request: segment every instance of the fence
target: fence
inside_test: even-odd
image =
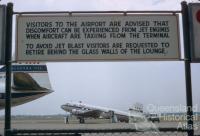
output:
[[[140,131],[133,129],[101,129],[103,130],[97,129],[99,130],[92,129],[88,129],[80,130],[82,129],[76,130],[77,129],[71,130],[15,130],[15,129],[11,131],[11,136],[156,136],[154,135],[161,136],[187,136],[187,130],[171,128],[161,128],[157,131]]]

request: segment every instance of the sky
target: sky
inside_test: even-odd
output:
[[[49,62],[47,63],[49,76],[54,92],[46,96],[29,103],[12,108],[12,115],[27,115],[64,114],[66,113],[60,108],[61,105],[71,101],[76,102],[81,101],[84,103],[101,106],[110,107],[122,110],[126,110],[135,103],[142,103],[147,109],[150,104],[152,104],[159,108],[159,106],[174,106],[185,105],[186,101],[185,76],[184,61],[178,61],[124,61],[122,62],[55,62],[57,63]],[[0,4],[4,4],[8,2],[14,2],[14,11],[18,12],[29,11],[115,11],[154,10],[181,10],[181,0],[112,0],[45,0],[9,0],[11,1],[1,0]],[[198,111],[200,111],[199,101],[200,97],[199,76],[200,78],[200,64],[196,63],[191,65],[192,71],[193,104],[198,106]],[[4,110],[0,111],[0,115],[4,115]],[[13,46],[15,45],[14,38],[13,39]],[[191,0],[187,2],[195,2]]]

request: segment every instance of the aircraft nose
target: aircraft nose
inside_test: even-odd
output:
[[[61,108],[64,109],[66,108],[66,105],[61,105]]]

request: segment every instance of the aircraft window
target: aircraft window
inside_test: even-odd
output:
[[[0,79],[4,79],[6,77],[4,76],[0,76]]]

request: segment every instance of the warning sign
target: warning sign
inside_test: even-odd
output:
[[[17,44],[16,59],[19,61],[33,60],[42,61],[60,61],[83,60],[159,60],[163,59],[170,60],[175,60],[179,59],[179,37],[177,15],[157,15],[122,15],[104,15],[85,15],[67,16],[61,15],[57,16],[53,15],[43,16],[37,16],[31,15],[29,16],[21,15],[17,17]]]
[[[200,3],[191,3],[188,5],[189,9],[189,16],[190,24],[189,22],[190,28],[190,34],[191,42],[190,40],[191,44],[191,58],[193,62],[200,62],[200,38],[199,40],[200,32]]]

